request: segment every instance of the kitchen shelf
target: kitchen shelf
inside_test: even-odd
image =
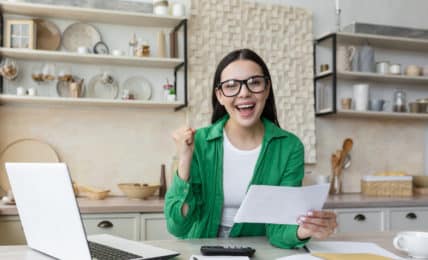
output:
[[[393,112],[386,112],[364,111],[342,110],[338,110],[337,109],[336,114],[331,114],[332,116],[339,117],[351,117],[372,118],[397,119],[428,119],[428,113],[415,113]]]
[[[428,51],[428,40],[402,37],[398,37],[388,36],[369,34],[357,33],[352,33],[340,32],[338,33],[330,33],[321,37],[316,40],[317,44],[321,44],[325,39],[332,37],[332,35],[336,35],[338,43],[339,42],[355,45],[362,45],[367,43],[373,46],[381,48],[394,49],[416,51]]]
[[[428,76],[417,76],[395,75],[384,75],[375,73],[361,72],[353,72],[343,71],[336,74],[338,79],[357,80],[369,80],[373,82],[389,82],[400,83],[423,84],[428,84]],[[317,75],[314,79],[319,79],[331,76],[333,75],[333,72],[326,73],[322,73]]]
[[[46,17],[77,20],[83,22],[97,22],[111,24],[129,25],[151,27],[174,27],[180,23],[180,22],[187,17],[161,16],[151,14],[135,12],[129,12],[89,8],[85,8],[69,6],[48,5],[44,4],[24,3],[17,3],[4,1],[0,1],[3,13],[13,13],[19,15],[23,15],[35,17],[39,16]]]
[[[0,105],[13,104],[24,104],[65,105],[86,105],[104,107],[125,107],[148,108],[169,108],[173,109],[184,104],[181,102],[162,102],[150,101],[128,100],[110,100],[104,99],[82,98],[72,98],[50,97],[38,97],[24,96],[8,95],[4,94],[0,96]]]
[[[164,68],[174,68],[183,63],[184,63],[184,59],[172,58],[142,57],[117,56],[96,54],[82,54],[67,52],[25,49],[8,48],[0,48],[0,55],[3,56],[17,59],[36,60],[43,60],[59,62],[67,62],[91,64],[109,64],[113,65],[138,66]]]

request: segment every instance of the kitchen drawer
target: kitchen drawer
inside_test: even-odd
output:
[[[87,235],[98,234],[110,234],[133,240],[140,240],[139,229],[140,231],[140,214],[82,214],[83,221]]]
[[[176,238],[167,231],[166,222],[164,214],[157,213],[155,214],[142,214],[141,217],[141,240],[159,240],[174,239]]]
[[[370,232],[383,231],[384,228],[383,213],[381,210],[368,210],[350,210],[349,211],[345,210],[336,211],[338,224],[337,232]]]
[[[18,216],[3,216],[1,217],[0,218],[0,245],[21,245],[26,244],[26,240],[25,237],[20,220]]]
[[[424,230],[428,229],[428,208],[398,208],[396,209],[391,209],[390,212],[390,219],[389,217],[390,229],[391,231],[412,230]]]

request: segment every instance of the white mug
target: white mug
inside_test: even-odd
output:
[[[369,85],[367,84],[357,84],[353,85],[353,97],[354,109],[358,111],[364,111],[368,110],[369,98]]]
[[[184,16],[185,14],[185,6],[181,3],[175,3],[174,5],[173,3],[172,10],[172,15],[175,16]]]
[[[408,231],[403,232],[399,232],[395,237],[393,241],[394,247],[399,250],[403,251],[413,258],[428,259],[428,232]]]
[[[16,92],[17,96],[22,96],[26,95],[26,91],[24,87],[17,87]]]

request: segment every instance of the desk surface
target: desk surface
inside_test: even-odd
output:
[[[248,237],[244,238],[222,239],[179,240],[145,241],[144,243],[180,252],[182,254],[175,258],[177,260],[188,260],[192,254],[200,254],[199,249],[201,245],[216,245],[220,244],[233,245],[241,245],[250,246],[256,248],[256,253],[252,260],[267,260],[289,255],[304,253],[303,250],[286,250],[273,247],[269,244],[265,237]],[[405,256],[393,248],[392,239],[395,233],[385,233],[361,234],[342,234],[333,236],[328,240],[350,241],[369,242],[373,242],[399,256]],[[33,251],[25,246],[0,246],[0,259],[19,260],[41,260],[52,259]]]

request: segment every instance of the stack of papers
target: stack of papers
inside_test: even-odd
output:
[[[302,254],[284,257],[277,259],[278,260],[318,260],[322,259],[333,260],[337,259],[346,260],[352,260],[359,259],[370,260],[393,259],[404,259],[392,253],[373,243],[359,242],[330,241],[312,241],[307,244],[308,248],[312,254]]]

